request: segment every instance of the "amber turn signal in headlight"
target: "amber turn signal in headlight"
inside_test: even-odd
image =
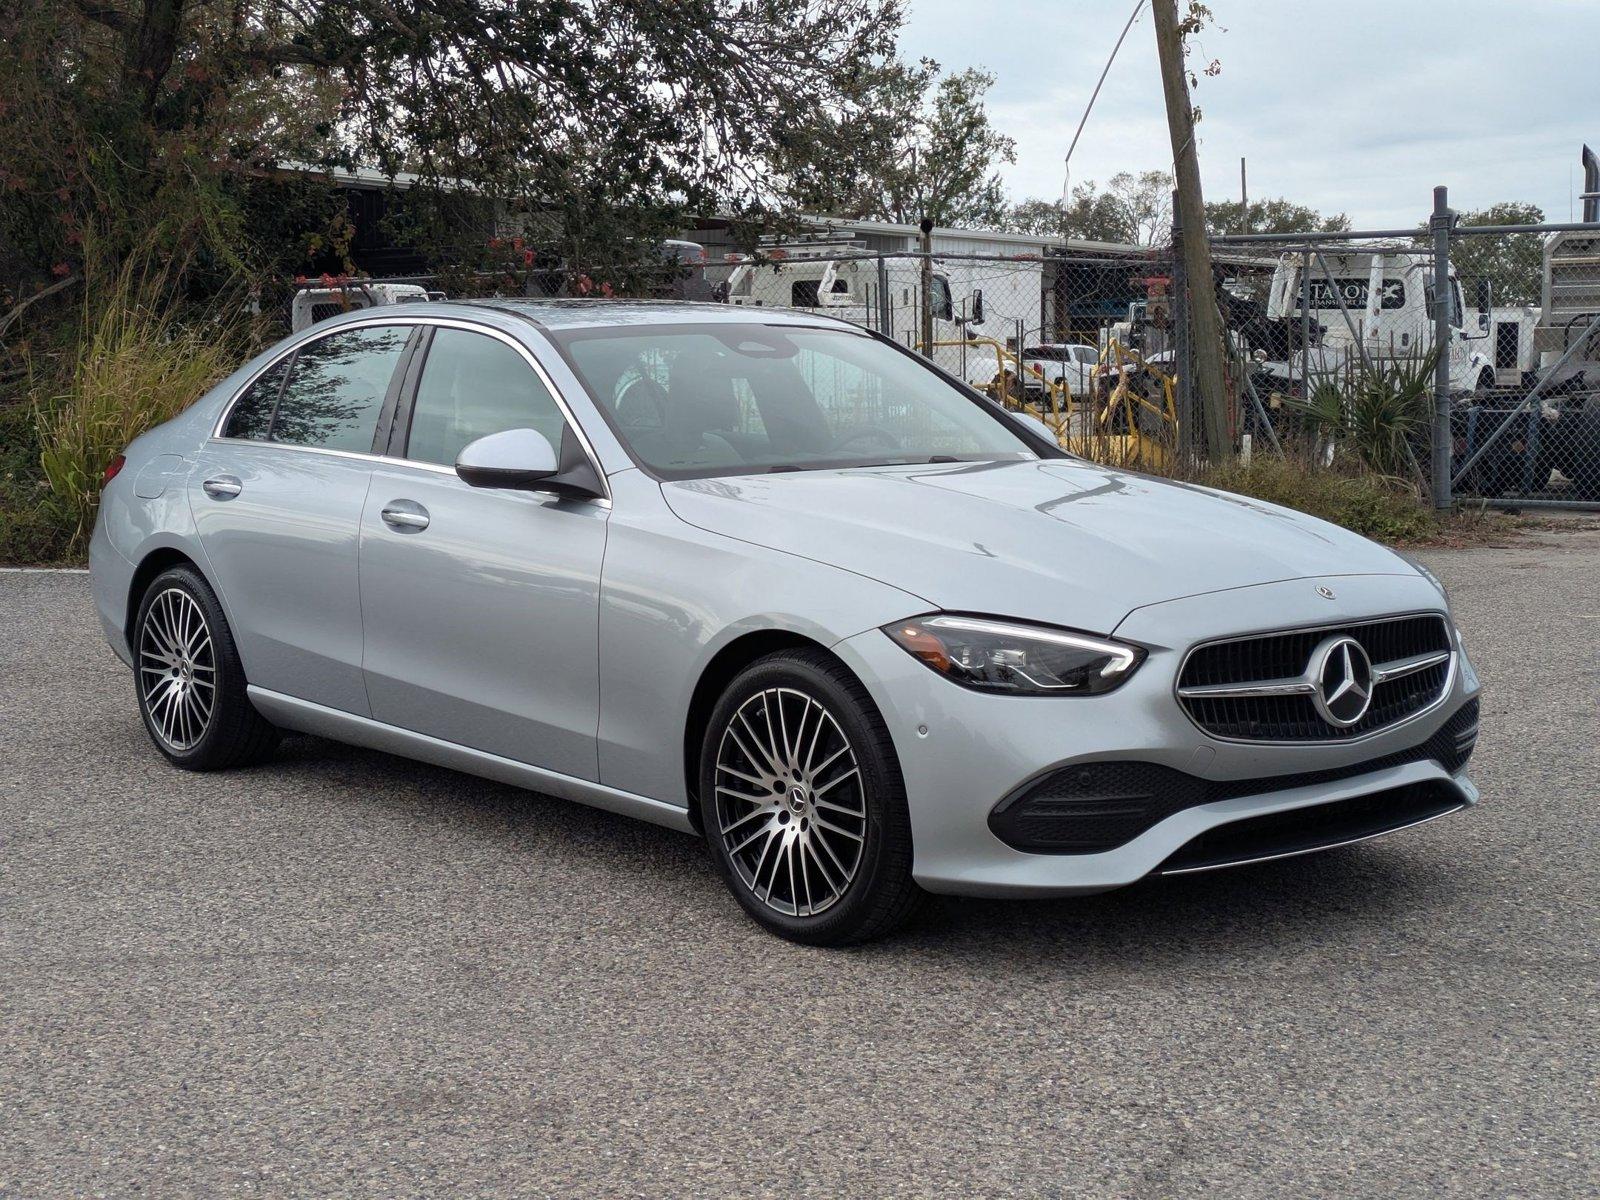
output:
[[[1111,691],[1132,674],[1144,657],[1144,650],[1131,645],[1046,626],[955,615],[937,615],[884,625],[884,632],[911,655],[957,683],[976,690],[1017,695],[1094,695]]]

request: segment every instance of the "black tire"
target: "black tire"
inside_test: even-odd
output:
[[[912,880],[912,839],[903,781],[887,727],[862,685],[832,657],[817,650],[774,653],[751,664],[732,681],[712,712],[701,748],[698,801],[710,853],[726,884],[747,913],[768,931],[801,944],[837,946],[879,939],[910,919],[926,897]],[[790,723],[796,722],[789,760],[797,775],[771,762],[767,747],[790,746]],[[761,744],[749,731],[752,714],[759,729],[773,716],[773,735]],[[738,843],[763,836],[754,848],[740,849]],[[770,868],[765,896],[761,895],[763,871]],[[834,898],[818,902],[815,896],[830,892]],[[728,824],[741,826],[723,836]]]
[[[264,719],[247,698],[244,672],[229,628],[214,592],[195,568],[184,565],[171,568],[155,578],[140,599],[132,640],[136,697],[145,727],[156,747],[175,766],[192,771],[210,771],[246,765],[267,757],[280,741],[280,731]],[[184,641],[193,653],[174,653],[170,627],[192,630],[196,618],[205,626]],[[198,698],[189,709],[182,708],[185,688]],[[206,675],[212,678],[210,706],[204,707]]]

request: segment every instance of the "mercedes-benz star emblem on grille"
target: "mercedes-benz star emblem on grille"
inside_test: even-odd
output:
[[[1323,598],[1328,600],[1332,600],[1336,598],[1332,589],[1324,585],[1319,585],[1316,589],[1317,593]]]
[[[1330,724],[1344,729],[1355,725],[1366,715],[1371,702],[1374,672],[1369,657],[1359,642],[1348,636],[1328,637],[1313,653],[1308,673],[1314,685],[1312,696],[1318,712]]]

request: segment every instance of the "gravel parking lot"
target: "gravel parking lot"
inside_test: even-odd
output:
[[[743,917],[693,839],[576,806],[370,752],[297,737],[270,766],[220,776],[169,769],[139,727],[129,677],[102,642],[83,575],[0,573],[0,1197],[298,1195],[1021,1194],[1091,1196],[1593,1196],[1600,1192],[1600,832],[1600,531],[1576,528],[1521,537],[1513,546],[1425,555],[1449,585],[1487,691],[1475,771],[1486,800],[1477,810],[1378,843],[1299,860],[1061,902],[946,902],[904,937],[853,952],[805,950],[766,937]]]

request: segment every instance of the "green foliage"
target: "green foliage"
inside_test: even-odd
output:
[[[1438,349],[1419,355],[1379,358],[1367,363],[1354,360],[1342,371],[1313,378],[1307,398],[1288,401],[1324,443],[1332,446],[1335,456],[1352,458],[1367,470],[1383,476],[1417,478],[1419,474],[1415,446],[1426,445],[1433,413],[1432,384]]]
[[[58,393],[36,395],[34,410],[40,465],[50,493],[43,510],[54,521],[66,553],[82,552],[95,520],[104,471],[115,456],[140,434],[178,414],[231,369],[239,350],[239,329],[210,322],[182,323],[167,293],[168,279],[135,259],[110,278],[90,276],[77,349]]]
[[[886,88],[903,73],[895,59],[899,0],[596,1],[582,4],[454,3],[449,0],[343,0],[310,6],[271,0],[127,0],[79,3],[0,4],[0,286],[22,298],[79,268],[90,231],[112,264],[149,236],[196,269],[195,283],[279,269],[284,247],[315,256],[339,251],[325,211],[299,215],[309,223],[274,241],[295,205],[263,206],[256,188],[281,164],[363,165],[415,174],[422,194],[469,193],[523,205],[586,243],[583,258],[609,260],[650,239],[633,221],[666,211],[765,212],[789,205],[790,169],[806,147],[826,145],[854,127],[882,128]],[[961,76],[938,118],[958,123],[978,77]]]
[[[1230,200],[1211,201],[1205,204],[1206,224],[1210,233],[1217,235],[1252,233],[1294,233],[1310,231],[1329,232],[1350,230],[1349,218],[1343,213],[1326,216],[1314,209],[1282,198],[1251,200],[1247,208],[1238,201]]]
[[[1111,193],[1098,191],[1092,181],[1074,186],[1069,204],[1035,198],[1025,200],[1013,206],[1002,225],[1006,230],[1046,237],[1062,237],[1125,244],[1130,244],[1137,238],[1138,232],[1119,198]]]
[[[67,547],[56,515],[49,505],[49,492],[38,468],[39,444],[33,410],[30,405],[12,402],[0,407],[0,563],[50,563],[66,557]]]
[[[1453,239],[1450,256],[1467,295],[1471,297],[1476,279],[1485,278],[1492,282],[1494,305],[1536,305],[1542,302],[1543,243],[1539,233],[1465,236]],[[1463,213],[1458,225],[1473,226],[1540,224],[1546,215],[1538,205],[1503,201],[1485,209]]]
[[[1305,512],[1363,535],[1390,542],[1411,542],[1431,540],[1439,531],[1439,520],[1415,490],[1388,477],[1358,472],[1349,467],[1327,469],[1298,459],[1261,455],[1246,464],[1236,461],[1209,468],[1198,481],[1206,485]]]
[[[856,151],[830,162],[813,148],[797,158],[797,170],[804,173],[808,190],[801,197],[802,205],[832,214],[872,218],[912,225],[927,217],[940,226],[999,228],[1008,210],[998,165],[1015,161],[1014,142],[991,126],[983,101],[995,77],[984,70],[969,69],[940,77],[938,65],[926,60],[916,67],[904,67],[885,76],[884,111],[873,127],[853,132]]]

